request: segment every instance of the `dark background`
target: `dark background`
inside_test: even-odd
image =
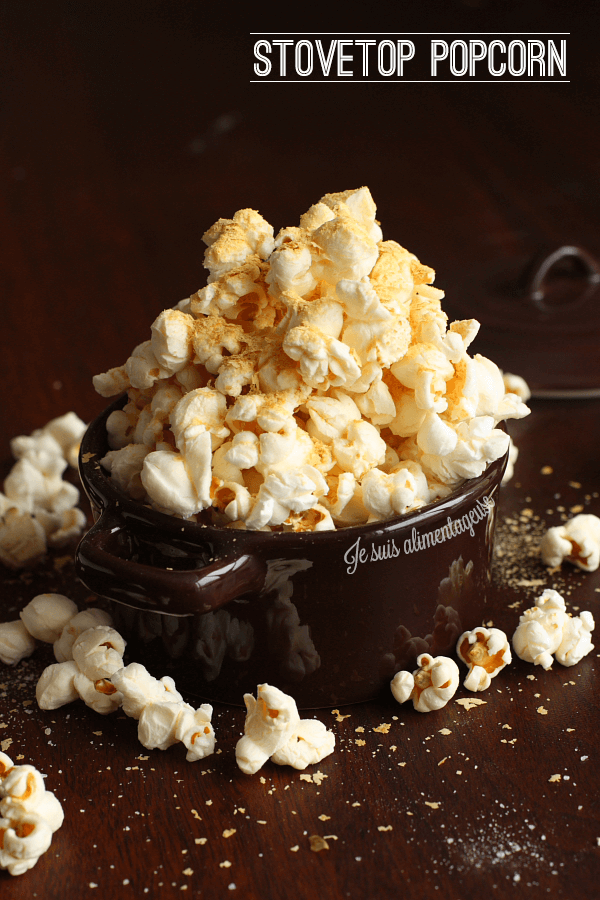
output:
[[[513,371],[530,368],[542,352],[560,377],[579,369],[600,388],[598,302],[555,318],[554,345],[543,331],[525,331],[524,274],[535,257],[565,243],[581,245],[600,257],[597,4],[522,0],[480,0],[244,7],[193,2],[5,2],[0,7],[0,400],[2,472],[11,466],[9,441],[72,409],[88,422],[106,405],[92,388],[92,375],[124,362],[158,313],[204,285],[202,234],[217,220],[245,207],[257,208],[276,229],[292,224],[325,193],[369,185],[386,238],[397,240],[435,269],[449,315],[482,319],[482,333],[498,339],[498,363],[508,337],[520,338]],[[454,703],[425,717],[385,694],[377,701],[318,714],[336,733],[337,750],[317,767],[328,777],[320,784],[302,782],[296,770],[267,764],[263,780],[242,776],[235,763],[235,743],[243,728],[243,710],[217,704],[214,717],[220,751],[203,763],[186,764],[179,748],[143,753],[133,722],[118,715],[101,718],[81,704],[49,713],[36,708],[33,684],[52,657],[48,648],[0,675],[0,740],[11,755],[42,770],[65,808],[65,824],[34,870],[16,879],[0,872],[0,894],[17,900],[143,897],[215,897],[356,900],[450,900],[597,897],[600,824],[598,801],[598,648],[570,671],[558,666],[546,673],[516,659],[484,696],[485,705],[468,711]],[[533,399],[531,416],[510,425],[520,452],[514,478],[501,490],[492,594],[483,616],[510,634],[544,587],[556,586],[572,611],[590,609],[599,622],[600,571],[588,575],[569,565],[551,576],[536,552],[541,533],[579,508],[600,516],[600,399]],[[302,32],[568,32],[568,84],[252,84],[252,32],[290,29],[292,20]],[[74,540],[30,572],[2,571],[2,619],[11,619],[37,593],[58,590],[84,603],[95,602],[73,572]],[[309,836],[332,835],[327,852],[311,852]]]
[[[436,283],[447,291],[449,311],[476,316],[491,273],[521,269],[538,251],[569,241],[599,252],[598,176],[597,57],[594,41],[595,6],[532,0],[522,3],[473,0],[383,5],[372,12],[341,3],[298,12],[301,30],[341,31],[568,32],[568,84],[251,84],[254,44],[249,32],[291,27],[284,10],[264,6],[249,13],[198,2],[132,2],[126,4],[4,3],[0,18],[1,219],[0,269],[4,394],[24,396],[35,386],[35,403],[19,403],[18,429],[28,431],[69,408],[88,420],[103,407],[91,388],[91,375],[124,361],[160,310],[197,290],[205,281],[202,234],[216,220],[246,206],[258,209],[276,229],[293,223],[322,193],[369,185],[387,238],[395,239],[437,270]],[[50,365],[43,350],[51,340]]]

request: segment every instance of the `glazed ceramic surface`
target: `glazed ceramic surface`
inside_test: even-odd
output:
[[[222,528],[165,515],[129,498],[115,488],[99,461],[107,451],[106,419],[119,400],[90,425],[81,446],[80,474],[97,521],[77,548],[79,578],[94,592],[110,600],[116,626],[127,640],[130,659],[145,663],[156,675],[173,674],[178,685],[204,698],[240,705],[245,691],[254,692],[258,683],[268,682],[293,695],[301,708],[315,708],[371,699],[386,687],[397,670],[414,668],[419,653],[451,655],[460,632],[484,622],[490,582],[490,565],[498,492],[507,459],[495,461],[481,477],[465,483],[447,499],[383,522],[316,533],[268,533]]]

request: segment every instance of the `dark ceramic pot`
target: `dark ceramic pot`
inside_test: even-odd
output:
[[[497,497],[507,458],[494,462],[481,477],[466,482],[447,499],[383,522],[316,533],[269,533],[221,528],[171,517],[130,499],[114,487],[99,461],[107,451],[106,418],[123,401],[117,401],[90,425],[81,444],[80,475],[97,521],[80,543],[75,557],[80,578],[91,591],[109,600],[116,627],[128,641],[128,657],[144,664],[157,676],[172,674],[180,688],[206,699],[241,705],[244,692],[255,692],[257,685],[267,681],[293,696],[301,708],[329,707],[375,698],[399,669],[413,669],[419,653],[452,655],[459,634],[485,620]]]

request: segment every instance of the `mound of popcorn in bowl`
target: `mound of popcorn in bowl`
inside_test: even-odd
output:
[[[410,512],[448,495],[465,480],[476,477],[508,450],[509,436],[497,425],[503,420],[525,416],[529,410],[518,394],[506,390],[501,372],[491,360],[467,352],[480,327],[474,319],[449,323],[440,305],[444,293],[433,285],[435,272],[393,240],[384,240],[370,191],[366,187],[325,195],[302,216],[298,227],[285,227],[277,235],[257,211],[245,209],[215,223],[204,235],[207,286],[156,317],[148,340],[136,347],[126,363],[94,378],[95,389],[105,398],[127,392],[126,404],[107,419],[109,451],[100,462],[124,493],[158,510],[188,519],[210,508],[214,524],[263,531],[316,531],[371,522]]]

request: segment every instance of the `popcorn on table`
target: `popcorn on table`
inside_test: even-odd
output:
[[[266,683],[258,686],[256,699],[250,694],[243,695],[247,711],[243,736],[236,745],[236,758],[239,768],[246,774],[255,774],[269,758],[275,763],[301,769],[319,762],[334,750],[336,736],[321,722],[313,719],[301,720],[294,699],[277,688]]]
[[[110,680],[114,687],[118,690],[124,712],[138,721],[138,737],[143,746],[149,749],[165,749],[177,742],[183,743],[187,750],[186,761],[196,761],[214,753],[215,733],[211,723],[212,709],[211,704],[203,704],[197,709],[186,703],[176,688],[173,679],[168,676],[156,680],[140,663],[131,663],[113,673]]]
[[[540,546],[540,551],[543,562],[552,568],[560,566],[565,560],[574,564],[585,571],[592,572],[597,570],[600,564],[600,518],[592,514],[580,514],[569,520],[563,525],[549,528],[542,538]]]
[[[464,681],[464,686],[468,689],[474,691],[482,691],[489,687],[492,679],[507,665],[511,662],[510,644],[506,635],[501,629],[479,627],[470,631],[465,632],[459,637],[456,647],[457,654],[460,660],[469,666],[469,671]]]
[[[121,704],[121,696],[109,679],[118,670],[123,667],[123,657],[125,642],[119,633],[109,625],[96,625],[81,632],[74,641],[71,649],[72,658],[48,666],[42,673],[36,687],[36,698],[40,708],[48,710],[58,708],[79,698],[98,713],[107,714],[117,709]]]
[[[412,673],[405,671],[397,672],[390,685],[394,697],[400,704],[412,698],[414,708],[420,712],[429,712],[443,708],[456,693],[459,683],[459,670],[457,665],[451,658],[443,656],[433,657],[427,653],[421,653],[417,659],[418,668]]]
[[[240,210],[230,219],[221,219],[204,234],[207,286],[159,315],[150,328],[150,338],[135,348],[126,363],[94,378],[95,389],[105,398],[127,392],[126,404],[107,418],[109,451],[101,462],[122,491],[164,512],[189,518],[210,507],[215,524],[259,530],[320,530],[377,520],[412,511],[448,493],[466,479],[476,477],[508,450],[509,438],[497,425],[501,420],[528,415],[522,383],[503,375],[493,362],[467,352],[480,326],[474,319],[449,323],[441,307],[443,292],[433,286],[435,273],[394,240],[384,240],[370,191],[364,188],[325,195],[302,216],[298,226],[284,228],[278,233],[253,209]]]
[[[521,617],[512,639],[513,648],[518,656],[525,661],[550,669],[554,660],[565,666],[575,665],[594,648],[590,637],[595,625],[592,614],[587,610],[575,617],[567,613],[564,598],[554,590],[548,588],[539,597],[535,606],[525,611]]]
[[[8,870],[11,875],[20,875],[32,868],[51,843],[53,833],[62,825],[64,817],[62,807],[55,795],[45,789],[43,777],[32,765],[17,765],[4,753],[0,752],[0,868]]]
[[[86,426],[73,411],[50,421],[47,425],[28,436],[19,436],[11,439],[11,451],[16,461],[4,482],[4,492],[0,494],[0,561],[9,568],[16,569],[36,563],[46,553],[48,546],[62,546],[73,536],[81,533],[86,521],[84,513],[76,507],[79,499],[79,491],[75,486],[63,480],[63,474],[68,465],[76,467],[80,441]]]
[[[31,655],[36,647],[36,641],[50,642],[54,644],[55,656],[60,661],[71,658],[70,654],[62,656],[57,655],[56,647],[65,641],[64,633],[80,615],[74,601],[61,594],[48,593],[35,596],[23,609],[18,620],[0,623],[0,660],[9,665],[15,665],[22,659]],[[110,616],[99,609],[91,609],[85,612],[86,628],[93,624],[111,624]]]

